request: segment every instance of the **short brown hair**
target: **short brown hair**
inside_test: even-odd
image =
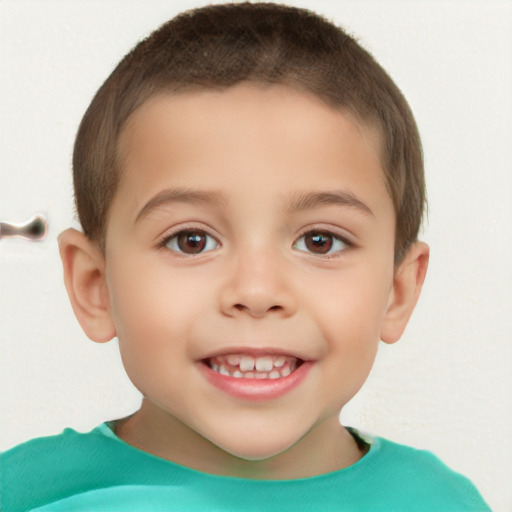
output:
[[[311,93],[332,107],[349,113],[362,122],[377,126],[381,133],[384,177],[396,214],[395,262],[401,261],[407,249],[417,238],[425,205],[425,189],[421,143],[416,124],[408,104],[398,88],[374,58],[343,30],[310,11],[271,3],[237,3],[208,6],[183,13],[167,22],[138,44],[125,56],[95,95],[80,124],[74,147],[73,166],[76,208],[84,233],[104,247],[108,211],[120,180],[119,135],[130,114],[149,98],[158,93],[203,89],[224,89],[244,81],[268,84],[282,84]]]

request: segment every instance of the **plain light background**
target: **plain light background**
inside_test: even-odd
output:
[[[495,511],[512,511],[512,264],[512,1],[288,1],[320,12],[358,37],[385,67],[408,98],[417,120],[424,143],[430,210],[422,238],[431,245],[431,263],[424,292],[405,336],[396,346],[382,346],[373,372],[363,389],[342,413],[342,422],[402,443],[432,450],[449,465],[472,479]],[[126,415],[137,409],[140,398],[124,374],[115,342],[97,345],[85,338],[74,317],[64,289],[56,236],[69,225],[77,225],[73,218],[70,160],[74,136],[81,117],[98,87],[125,53],[145,35],[178,12],[205,3],[197,1],[4,1],[0,2],[0,220],[23,221],[36,212],[46,214],[50,228],[47,240],[38,244],[13,240],[0,242],[0,366],[1,450],[35,436],[54,434],[68,426],[85,431],[103,421]]]

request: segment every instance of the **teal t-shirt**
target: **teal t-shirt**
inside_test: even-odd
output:
[[[344,469],[309,478],[289,480],[255,480],[212,475],[191,469],[136,449],[118,438],[105,423],[88,433],[79,433],[69,428],[57,436],[34,439],[11,449],[1,455],[1,499],[0,508],[3,512],[36,511],[152,512],[174,511],[187,512],[202,511],[272,511],[287,512],[310,511],[435,512],[490,511],[472,483],[461,475],[452,471],[431,453],[397,444],[378,437],[369,439],[353,430],[351,434],[370,443],[369,451],[357,463]]]

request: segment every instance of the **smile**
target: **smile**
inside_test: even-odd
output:
[[[306,378],[310,370],[314,365],[314,361],[306,361],[290,355],[272,354],[251,355],[246,353],[233,353],[224,355],[217,355],[202,360],[199,366],[207,381],[222,392],[242,400],[257,401],[274,400],[298,387]]]
[[[220,356],[214,357],[206,361],[206,364],[214,371],[226,376],[237,378],[252,379],[279,379],[289,376],[303,362],[295,357],[280,355],[275,356],[269,355],[259,357],[243,354],[230,354],[225,356]]]

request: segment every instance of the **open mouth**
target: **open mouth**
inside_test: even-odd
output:
[[[242,379],[280,379],[288,376],[304,363],[304,361],[293,356],[277,355],[268,355],[255,357],[247,354],[231,354],[208,358],[202,361],[211,369],[222,375]]]

